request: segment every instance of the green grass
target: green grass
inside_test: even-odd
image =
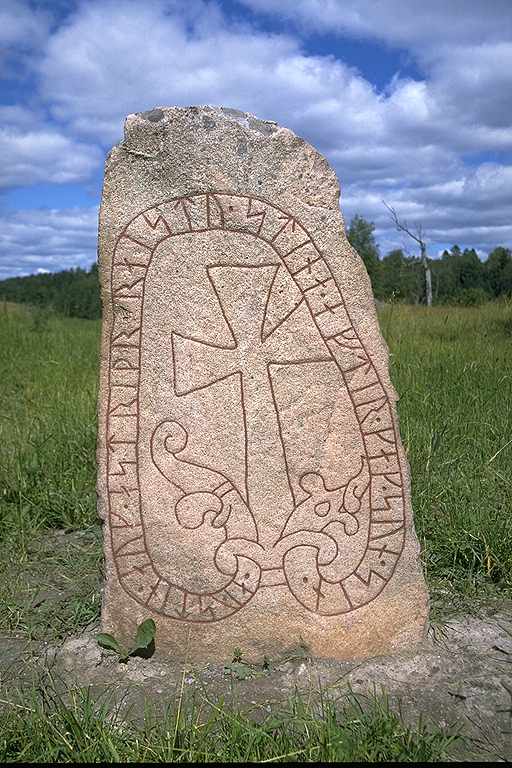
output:
[[[411,466],[415,520],[422,547],[425,569],[434,597],[444,595],[451,610],[459,604],[465,608],[491,596],[512,595],[512,439],[512,304],[496,303],[477,308],[418,308],[398,306],[386,307],[381,315],[381,325],[390,346],[392,377],[400,396],[399,409],[401,431]]]
[[[7,518],[3,518],[2,535],[15,534],[16,538],[39,527],[81,527],[96,522],[94,509],[95,457],[94,452],[99,324],[51,317],[39,325],[40,312],[33,315],[20,311],[0,314],[0,372],[2,379],[3,408],[0,417],[0,475],[1,503],[8,512]]]
[[[69,692],[65,701],[49,687],[10,705],[3,713],[0,729],[0,762],[212,762],[217,763],[278,762],[440,762],[448,758],[460,738],[448,731],[419,723],[412,727],[405,725],[397,714],[391,710],[385,698],[373,698],[365,702],[353,698],[340,705],[325,698],[314,704],[295,697],[280,711],[242,712],[225,707],[222,702],[190,702],[186,704],[179,700],[164,714],[145,709],[143,724],[131,725],[129,713],[122,713],[107,700],[93,699],[88,691],[79,689]]]
[[[0,588],[0,630],[7,630],[32,640],[54,641],[79,631],[98,618],[100,607],[100,592],[102,573],[101,531],[95,526],[73,534],[56,535],[51,533],[35,535],[32,543],[17,552],[17,557],[13,558],[8,550],[0,562],[3,584]]]
[[[0,370],[3,407],[0,418],[0,630],[16,631],[32,638],[59,637],[83,627],[97,616],[99,611],[100,537],[95,507],[95,463],[97,368],[99,344],[99,323],[58,318],[42,310],[29,311],[21,308],[0,306]],[[40,540],[41,530],[91,528],[90,541],[65,542],[55,548],[55,542]]]
[[[512,595],[512,517],[510,513],[512,449],[512,307],[503,303],[479,308],[417,308],[387,305],[381,312],[381,325],[390,346],[392,378],[401,397],[399,408],[402,435],[411,464],[416,525],[422,546],[422,557],[437,613],[476,606],[479,600]],[[0,306],[0,370],[3,398],[0,419],[0,631],[14,632],[29,639],[57,639],[80,630],[98,617],[101,574],[101,534],[95,511],[95,459],[97,372],[100,327],[98,322],[57,318],[47,312]],[[445,731],[420,725],[408,728],[383,699],[372,700],[362,709],[355,700],[341,707],[325,700],[319,710],[298,698],[282,711],[256,718],[212,703],[172,707],[164,719],[148,712],[144,724],[138,726],[79,689],[68,692],[65,701],[45,685],[15,702],[0,701],[0,761],[114,762],[357,761],[437,762],[448,756],[453,738]],[[55,528],[71,532],[57,535]]]
[[[392,378],[400,395],[399,410],[402,434],[411,464],[416,525],[422,546],[424,566],[437,607],[466,608],[482,598],[512,595],[512,517],[511,513],[512,425],[512,305],[498,302],[479,308],[422,308],[388,304],[381,312],[381,326],[390,346]],[[44,554],[32,546],[40,531],[53,528],[80,529],[97,526],[95,506],[95,459],[97,372],[100,327],[98,322],[60,318],[43,311],[4,306],[0,311],[0,372],[2,379],[3,407],[0,417],[0,537],[5,555],[0,561],[0,629],[14,629],[32,636],[43,633],[46,622],[56,636],[78,629],[93,619],[98,611],[99,536],[85,548],[78,546]],[[74,594],[58,583],[63,599],[49,602],[58,618],[41,619],[41,607],[34,611],[34,574],[56,571],[74,585]]]

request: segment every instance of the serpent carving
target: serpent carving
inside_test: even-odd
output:
[[[261,589],[288,589],[305,609],[325,616],[348,613],[374,600],[392,577],[404,544],[404,495],[396,429],[388,395],[348,313],[341,289],[309,233],[294,217],[264,199],[221,192],[207,192],[166,201],[138,215],[124,229],[116,244],[112,262],[112,327],[110,339],[109,396],[107,423],[109,520],[114,559],[121,585],[136,601],[154,611],[180,621],[208,622],[221,620],[242,609]],[[158,504],[174,525],[176,548],[200,541],[201,555],[215,576],[210,585],[193,589],[182,580],[166,577],[150,552],[144,516],[144,490],[140,479],[141,423],[140,391],[146,280],[157,248],[175,236],[212,232],[250,236],[272,250],[276,263],[206,264],[206,276],[233,337],[220,344],[172,329],[172,382],[175,398],[183,403],[190,395],[227,379],[238,381],[245,428],[246,482],[242,488],[224,471],[197,460],[198,438],[182,413],[163,413],[160,422],[154,425],[150,440],[151,460],[163,480]],[[261,456],[252,405],[256,391],[271,435],[283,454],[281,464],[289,473],[273,380],[283,365],[314,365],[334,362],[347,390],[360,434],[360,467],[353,477],[336,487],[314,468],[298,477],[299,499],[283,485],[282,495],[288,505],[276,498],[276,511],[259,508],[250,479],[260,471],[259,482],[269,483],[268,472],[250,457]],[[282,321],[269,330],[266,311],[278,268],[284,268],[298,291],[299,300]],[[316,328],[320,346],[292,350],[280,358],[285,328],[306,321]],[[244,327],[237,302],[246,301],[250,290],[255,328]],[[226,269],[241,289],[236,298],[226,295]],[[265,515],[282,521],[276,536],[261,521]],[[256,351],[249,376],[244,357],[246,347]],[[273,342],[279,333],[281,347]],[[222,358],[222,371],[215,357]]]

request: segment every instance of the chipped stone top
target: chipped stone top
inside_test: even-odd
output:
[[[189,107],[157,107],[148,111],[128,115],[125,121],[124,138],[110,153],[106,168],[106,183],[108,183],[110,169],[118,164],[125,152],[147,164],[151,162],[159,165],[164,173],[168,163],[179,163],[187,174],[188,184],[193,178],[195,191],[205,191],[209,183],[220,189],[275,196],[276,189],[291,193],[309,206],[331,209],[339,217],[339,204],[340,192],[336,175],[322,155],[306,141],[273,121],[261,119],[252,114],[228,107],[193,106]],[[197,135],[197,143],[208,147],[201,157],[194,153],[192,170],[189,147],[182,138],[191,134]],[[238,179],[238,190],[233,187],[233,179]],[[207,177],[209,182],[201,183],[201,177]],[[150,175],[150,171],[144,170],[143,175]],[[269,176],[268,168],[274,169]]]
[[[141,118],[154,122],[168,121],[172,120],[172,114],[179,110],[186,112],[198,110],[209,114],[203,114],[203,124],[207,130],[213,130],[216,126],[215,120],[219,121],[232,120],[245,127],[265,135],[269,135],[277,131],[279,127],[275,121],[263,120],[247,112],[232,108],[226,107],[203,106],[201,107],[174,108],[159,107],[144,112],[131,114],[127,118],[127,122],[134,118]]]

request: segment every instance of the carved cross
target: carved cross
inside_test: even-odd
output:
[[[271,375],[270,366],[328,361],[331,357],[302,301],[265,336],[264,331],[266,315],[272,289],[279,265],[261,266],[208,267],[207,273],[230,332],[231,340],[221,346],[173,333],[175,391],[177,395],[186,395],[236,375],[240,377],[241,399],[246,435],[246,500],[256,520],[260,543],[270,548],[277,539],[294,506]]]

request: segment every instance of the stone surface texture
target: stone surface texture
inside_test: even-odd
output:
[[[339,205],[340,190],[333,170],[315,149],[287,129],[236,110],[210,107],[161,108],[127,117],[124,139],[108,156],[100,217],[100,270],[104,311],[99,412],[99,512],[105,523],[106,580],[103,602],[103,627],[126,639],[133,636],[137,624],[150,616],[157,622],[157,651],[192,660],[227,660],[238,646],[247,658],[258,659],[302,647],[314,655],[343,659],[367,657],[411,647],[424,636],[428,604],[412,522],[408,467],[399,435],[386,346],[380,334],[369,280],[362,262],[347,241]]]

